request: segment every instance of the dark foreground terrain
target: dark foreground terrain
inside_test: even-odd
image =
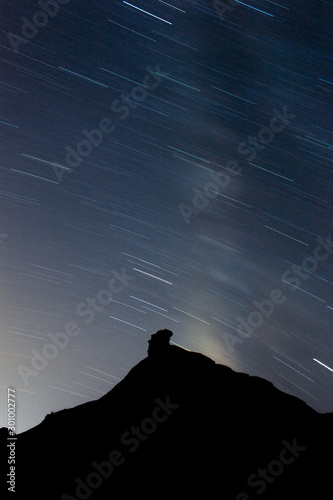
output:
[[[16,447],[16,493],[8,492],[4,472],[8,473],[8,450],[7,429],[1,429],[1,479],[8,498],[18,499],[49,500],[139,498],[217,498],[223,500],[291,500],[309,498],[314,500],[332,498],[332,476],[333,414],[319,414],[300,400],[282,392],[263,379],[236,372],[202,355],[168,344],[170,335],[164,331],[153,336],[148,357],[139,362],[117,386],[99,400],[48,415],[40,425],[17,436]]]

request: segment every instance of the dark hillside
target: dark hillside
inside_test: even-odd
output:
[[[17,462],[15,498],[54,499],[102,499],[138,497],[143,494],[145,498],[216,498],[238,500],[269,499],[328,498],[330,488],[333,414],[319,414],[300,400],[282,392],[263,379],[236,372],[198,353],[190,352],[169,344],[169,335],[163,330],[151,338],[148,356],[135,366],[122,381],[107,394],[98,400],[48,415],[40,425],[18,436],[16,447]],[[6,436],[2,429],[2,458],[5,465],[6,449]]]

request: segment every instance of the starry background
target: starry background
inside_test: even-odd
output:
[[[313,256],[320,236],[330,250],[332,189],[332,122],[330,105],[333,87],[330,19],[333,11],[331,1],[249,0],[235,3],[222,14],[211,1],[101,0],[94,2],[70,0],[45,17],[35,1],[3,2],[1,6],[1,169],[0,254],[1,270],[0,363],[1,426],[7,426],[7,386],[16,388],[18,433],[38,424],[49,412],[71,407],[103,396],[146,354],[150,335],[163,327],[174,331],[173,343],[202,353],[238,371],[264,377],[284,391],[295,395],[320,412],[333,411],[332,390],[333,253],[311,270],[301,269],[305,258]],[[51,342],[48,334],[63,332],[68,321],[77,324],[81,332],[24,383],[19,366],[31,369],[33,356]],[[252,302],[265,300],[278,288],[286,299],[246,337],[237,331],[240,319],[247,320],[256,308]],[[284,106],[292,119],[264,145],[256,142],[255,159],[249,160],[248,138],[259,139],[262,128],[269,127],[275,109],[282,113]],[[203,188],[232,161],[237,161],[239,172],[230,176],[228,185],[202,199]],[[96,129],[104,118],[112,121],[114,129],[103,136],[98,145],[78,145],[86,138],[82,131]],[[107,288],[114,270],[131,278],[108,303],[101,291]],[[89,154],[68,158],[68,147]],[[78,313],[88,309],[87,300],[96,305],[89,317]],[[284,278],[286,271],[299,280],[293,287]],[[150,90],[141,90],[151,67]],[[27,26],[34,18],[39,29]]]

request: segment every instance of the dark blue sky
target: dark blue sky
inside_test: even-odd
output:
[[[332,185],[332,35],[330,23],[333,5],[328,1],[253,0],[233,2],[187,1],[54,1],[1,3],[1,198],[0,251],[1,273],[1,386],[3,405],[0,426],[6,426],[6,392],[9,385],[17,389],[19,433],[40,422],[46,413],[95,399],[110,390],[146,353],[150,334],[166,327],[174,332],[173,341],[187,349],[199,351],[236,370],[266,378],[285,391],[299,397],[319,411],[332,411],[332,326],[333,235],[331,219]]]

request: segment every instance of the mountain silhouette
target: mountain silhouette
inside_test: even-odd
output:
[[[320,414],[299,399],[281,391],[264,379],[236,372],[199,353],[168,344],[173,332],[162,330],[153,335],[149,343],[148,356],[131,369],[125,378],[100,399],[47,415],[41,424],[16,436],[15,495],[7,490],[7,498],[43,500],[64,500],[83,499],[102,500],[118,498],[180,498],[236,500],[292,500],[305,498],[320,499],[329,498],[331,494],[333,427],[333,413]],[[2,481],[8,468],[7,460],[10,440],[5,429],[0,431]],[[3,484],[5,490],[10,486]]]

